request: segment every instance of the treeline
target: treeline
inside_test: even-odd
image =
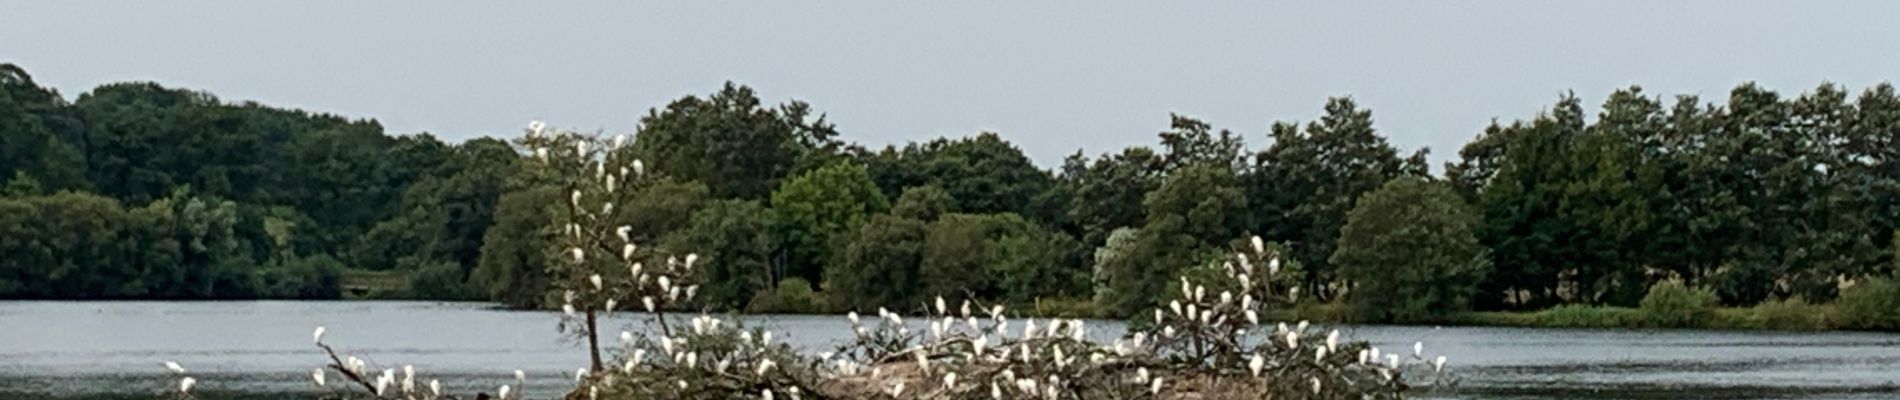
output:
[[[412,271],[415,278],[446,279],[455,285],[418,285],[416,296],[467,297],[475,292],[461,289],[464,274],[474,267],[504,179],[513,173],[517,155],[507,142],[483,138],[452,146],[427,135],[388,136],[377,122],[221,101],[210,94],[143,83],[119,83],[100,86],[68,102],[52,89],[38,86],[22,68],[0,63],[0,176],[7,177],[0,213],[0,298],[334,298],[340,295],[342,276],[352,269]]]
[[[1155,144],[1093,156],[1077,152],[1052,171],[1037,168],[1019,149],[993,133],[873,149],[845,142],[831,123],[806,103],[765,104],[748,88],[730,84],[713,95],[684,97],[646,114],[625,151],[659,179],[617,213],[639,243],[701,255],[700,307],[763,311],[820,311],[883,306],[913,308],[930,297],[975,298],[1124,317],[1174,290],[1173,277],[1201,269],[1258,235],[1282,260],[1258,278],[1290,280],[1304,302],[1347,304],[1368,320],[1417,320],[1462,310],[1527,310],[1562,305],[1636,306],[1654,284],[1668,281],[1713,291],[1724,305],[1748,306],[1768,300],[1830,301],[1845,287],[1891,274],[1900,209],[1900,97],[1886,84],[1853,96],[1831,84],[1789,99],[1745,83],[1722,105],[1690,97],[1661,98],[1631,88],[1613,93],[1592,118],[1572,95],[1530,120],[1493,123],[1433,177],[1425,152],[1396,149],[1374,128],[1372,114],[1348,98],[1331,98],[1315,121],[1274,123],[1262,149],[1249,149],[1238,134],[1177,114]],[[389,136],[374,122],[220,101],[207,94],[140,83],[104,85],[69,102],[7,65],[0,107],[0,172],[12,176],[0,205],[1,298],[336,297],[340,275],[376,270],[403,277],[393,296],[495,300],[519,307],[556,306],[545,269],[554,256],[554,208],[564,204],[547,171],[520,167],[525,148],[491,138],[451,146],[424,135]]]

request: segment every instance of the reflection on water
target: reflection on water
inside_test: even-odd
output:
[[[528,395],[552,398],[571,385],[573,370],[586,364],[578,344],[556,331],[556,313],[505,311],[480,303],[392,302],[0,302],[0,397],[149,397],[172,384],[161,364],[167,360],[185,364],[211,398],[251,397],[270,392],[288,398],[308,398],[317,393],[307,375],[325,361],[310,341],[309,331],[320,324],[330,329],[325,341],[384,368],[414,363],[423,376],[440,379],[454,392],[488,391],[511,382],[513,369],[529,371]],[[1407,349],[1414,340],[1426,342],[1426,353],[1447,355],[1461,383],[1448,393],[1420,393],[1420,397],[1499,399],[1618,398],[1866,398],[1900,398],[1900,335],[1871,333],[1720,332],[1363,326],[1346,329],[1347,336],[1367,340],[1382,348]],[[747,316],[746,323],[772,328],[792,343],[814,349],[834,347],[848,335],[843,318],[824,316]],[[614,330],[642,330],[638,314],[616,314],[604,325]],[[1122,324],[1102,320],[1092,324],[1096,336],[1118,335]]]

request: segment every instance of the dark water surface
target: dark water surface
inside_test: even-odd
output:
[[[310,383],[309,374],[327,361],[310,342],[310,330],[319,325],[329,327],[326,342],[384,368],[413,364],[425,378],[440,378],[452,392],[494,391],[499,385],[512,383],[516,368],[529,372],[529,397],[551,398],[572,385],[572,373],[587,360],[577,344],[556,331],[557,313],[504,311],[483,303],[398,302],[0,302],[0,398],[151,398],[173,384],[162,363],[176,360],[198,378],[205,398],[315,398],[323,392]],[[1382,348],[1408,350],[1412,341],[1424,341],[1426,353],[1446,355],[1460,383],[1451,391],[1420,393],[1418,397],[1488,399],[1654,398],[1754,399],[1900,399],[1900,335],[1872,333],[1653,331],[1382,326],[1346,328],[1346,336],[1369,341]],[[820,351],[840,343],[849,334],[842,316],[747,316],[747,324],[765,326],[795,344]],[[605,324],[613,330],[640,330],[638,314],[619,314]],[[1119,335],[1120,323],[1101,321],[1091,327],[1098,337]]]

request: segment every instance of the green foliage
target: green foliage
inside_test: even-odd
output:
[[[774,313],[815,314],[828,313],[834,311],[829,305],[829,300],[823,295],[813,290],[810,283],[800,278],[793,277],[780,282],[774,290],[766,292],[760,292],[744,309],[747,313]]]
[[[1141,227],[1120,240],[1111,236],[1102,250],[1097,251],[1095,273],[1097,306],[1105,315],[1125,316],[1149,305],[1159,298],[1173,277],[1217,252],[1227,239],[1236,236],[1238,225],[1245,220],[1238,215],[1245,205],[1245,199],[1231,170],[1210,164],[1187,165],[1167,178],[1159,187],[1146,195],[1143,203],[1146,217]]]
[[[5,183],[4,187],[0,187],[0,197],[19,197],[40,195],[44,194],[44,190],[38,180],[29,175],[24,171],[15,171],[15,174]]]
[[[633,156],[646,161],[650,168],[663,175],[704,183],[715,198],[759,199],[772,192],[781,180],[793,173],[803,158],[817,157],[835,150],[834,129],[821,117],[813,119],[808,104],[794,101],[774,109],[763,106],[751,88],[728,82],[722,90],[705,98],[689,96],[674,101],[661,110],[651,110],[641,121],[640,133],[632,148]]]
[[[645,187],[632,189],[634,192],[626,204],[616,205],[619,216],[616,220],[616,226],[628,226],[633,228],[629,236],[635,243],[648,243],[657,242],[667,234],[691,227],[693,215],[710,201],[709,190],[705,185],[695,182],[662,178]],[[677,249],[683,252],[692,252],[696,249]]]
[[[1578,305],[1562,305],[1534,312],[1486,312],[1466,313],[1447,318],[1447,322],[1472,325],[1545,327],[1562,328],[1634,328],[1650,326],[1652,318],[1645,311],[1634,308]]]
[[[960,139],[938,139],[922,144],[913,143],[899,150],[894,146],[864,157],[874,179],[887,195],[896,195],[917,186],[933,186],[942,190],[953,202],[948,210],[973,214],[1010,213],[1033,215],[1031,208],[1036,197],[1049,190],[1054,180],[1047,173],[1036,168],[1020,150],[994,133],[985,132],[972,137]]]
[[[790,180],[773,192],[771,203],[775,218],[775,229],[782,248],[788,251],[785,269],[780,275],[818,281],[825,272],[825,261],[832,259],[833,237],[848,233],[861,224],[872,214],[882,212],[890,206],[885,198],[870,179],[864,167],[848,163],[835,163],[800,175]]]
[[[280,262],[273,262],[263,266],[259,280],[262,286],[259,290],[260,297],[306,299],[336,299],[342,295],[341,273],[345,268],[343,264],[334,258],[327,255],[317,255]]]
[[[55,190],[76,190],[88,188],[86,161],[79,146],[83,144],[84,124],[64,100],[52,89],[39,87],[24,70],[13,64],[0,64],[0,175],[17,181],[22,176]]]
[[[1833,320],[1843,327],[1854,329],[1877,330],[1900,330],[1900,302],[1900,286],[1892,277],[1876,277],[1864,280],[1853,286],[1843,290],[1835,305],[1836,309]]]
[[[485,298],[485,293],[468,283],[467,273],[460,264],[450,261],[427,261],[411,258],[406,258],[400,262],[399,270],[408,271],[408,296],[423,299],[462,300],[479,300]]]
[[[1490,266],[1473,233],[1474,220],[1464,202],[1445,184],[1414,178],[1400,178],[1388,182],[1382,188],[1364,196],[1349,216],[1331,261],[1343,276],[1354,283],[1346,299],[1359,317],[1369,321],[1417,321],[1466,309]]]
[[[1330,298],[1330,283],[1340,280],[1329,260],[1350,212],[1365,194],[1380,188],[1389,180],[1399,176],[1426,176],[1423,148],[1405,159],[1374,129],[1371,111],[1360,108],[1351,98],[1332,98],[1326,102],[1324,116],[1303,126],[1288,122],[1276,123],[1271,129],[1272,145],[1255,156],[1255,171],[1247,180],[1248,209],[1254,210],[1255,222],[1252,226],[1269,241],[1300,243],[1291,250],[1290,258],[1305,264],[1309,291]]]
[[[830,268],[883,291],[863,302],[903,305],[932,294],[1020,304],[1089,297],[1104,316],[1126,316],[1169,291],[1168,278],[1207,263],[1235,237],[1259,235],[1273,244],[1314,304],[1364,310],[1339,293],[1400,291],[1397,319],[1448,318],[1443,310],[1547,310],[1544,318],[1618,322],[1630,313],[1556,305],[1639,306],[1655,282],[1672,280],[1714,292],[1727,308],[1690,325],[1709,327],[1811,327],[1816,309],[1834,307],[1825,325],[1896,330],[1883,279],[1841,291],[1842,282],[1892,275],[1900,241],[1900,92],[1884,83],[1855,94],[1830,83],[1790,97],[1750,84],[1737,85],[1720,104],[1685,95],[1668,100],[1633,87],[1611,93],[1591,116],[1578,96],[1565,95],[1536,117],[1493,124],[1464,146],[1444,174],[1451,193],[1471,206],[1471,232],[1488,256],[1462,264],[1442,255],[1469,251],[1464,241],[1421,241],[1356,252],[1377,268],[1354,273],[1338,262],[1353,213],[1400,215],[1417,206],[1375,211],[1362,205],[1370,194],[1397,179],[1425,175],[1424,149],[1406,155],[1375,131],[1371,113],[1348,98],[1330,98],[1317,122],[1274,124],[1267,147],[1247,157],[1240,135],[1176,114],[1156,142],[1088,158],[1077,152],[1052,171],[1039,169],[1014,145],[993,132],[867,150],[840,142],[833,127],[803,102],[763,105],[751,89],[730,83],[711,95],[684,97],[646,114],[631,146],[598,146],[593,153],[617,167],[645,159],[641,185],[624,185],[605,224],[630,226],[629,240],[650,244],[635,256],[657,262],[673,252],[701,252],[699,303],[729,310],[756,300],[788,277],[830,286]],[[0,64],[0,264],[0,298],[172,298],[337,297],[344,286],[337,277],[386,270],[375,289],[390,295],[491,299],[519,307],[548,307],[549,279],[553,222],[570,181],[551,168],[531,168],[536,151],[487,137],[452,145],[425,133],[391,136],[378,122],[219,99],[208,93],[147,82],[111,83],[67,100],[12,64]],[[1467,269],[1494,266],[1474,292],[1464,275],[1408,275],[1409,265]],[[1429,230],[1385,224],[1390,237],[1427,237]],[[890,195],[899,198],[880,230],[860,228],[886,209]],[[846,249],[859,252],[853,269],[835,266]],[[895,289],[881,277],[907,278]]]
[[[1161,184],[1162,176],[1160,158],[1150,149],[1143,147],[1130,147],[1119,154],[1107,155],[1092,161],[1078,153],[1065,159],[1060,180],[1071,196],[1066,206],[1068,219],[1079,227],[1082,243],[1091,246],[1103,246],[1117,229],[1139,227],[1146,216],[1142,203],[1145,195]]]
[[[1784,330],[1816,330],[1827,329],[1830,325],[1825,307],[1809,303],[1798,297],[1796,298],[1769,300],[1750,308],[1745,325],[1736,328]]]
[[[706,282],[697,293],[700,304],[720,309],[741,309],[760,294],[773,287],[776,278],[774,268],[775,241],[771,229],[772,213],[757,201],[747,200],[721,200],[712,203],[692,215],[689,227],[669,235],[663,243],[677,252],[692,251],[701,255],[695,270],[700,282]],[[809,285],[807,280],[792,278],[804,285]],[[803,291],[810,292],[811,288],[806,286]]]
[[[835,305],[845,309],[866,310],[882,307],[899,308],[921,304],[921,266],[928,225],[920,221],[879,214],[841,237],[832,262],[824,269],[825,289],[835,301]]]
[[[1750,83],[1731,90],[1728,103],[1705,105],[1693,96],[1681,96],[1670,105],[1634,87],[1611,94],[1594,124],[1587,124],[1579,100],[1569,96],[1536,120],[1492,127],[1462,151],[1463,161],[1447,166],[1448,176],[1481,210],[1486,220],[1481,239],[1493,249],[1494,264],[1504,266],[1486,286],[1486,306],[1526,308],[1565,302],[1633,304],[1659,268],[1662,276],[1713,288],[1727,305],[1753,305],[1766,299],[1796,296],[1819,301],[1833,298],[1838,278],[1882,273],[1893,256],[1882,249],[1900,216],[1890,199],[1897,192],[1896,153],[1885,149],[1900,105],[1890,85],[1873,86],[1853,102],[1839,86],[1826,85],[1789,99]]]
[[[495,209],[505,188],[504,183],[516,172],[518,156],[507,143],[493,139],[476,139],[450,149],[438,151],[427,144],[435,140],[424,135],[411,146],[430,150],[403,150],[399,153],[447,154],[438,167],[409,187],[401,196],[399,214],[375,224],[352,248],[352,264],[360,268],[390,269],[403,257],[420,257],[436,262],[450,262],[459,266],[463,275],[474,269],[483,243],[482,237],[494,222]]]
[[[996,218],[1004,220],[1004,225],[989,247],[993,255],[987,272],[995,291],[994,298],[1020,304],[1033,302],[1039,304],[1056,299],[1088,299],[1093,289],[1092,277],[1084,265],[1085,248],[1072,237],[1066,234],[1034,227],[1024,221],[1005,214]],[[1079,315],[1095,315],[1092,306],[1088,313]]]
[[[0,254],[7,254],[0,266],[0,298],[154,298],[177,299],[230,298],[336,298],[335,270],[309,267],[302,263],[258,265],[250,255],[245,240],[237,234],[240,223],[237,206],[229,201],[196,196],[181,189],[146,206],[129,210],[121,208],[114,200],[91,194],[64,192],[43,196],[0,198]]]
[[[954,208],[952,197],[944,190],[932,185],[912,187],[905,189],[893,206],[890,213],[895,216],[923,221],[934,221]]]
[[[0,255],[0,298],[83,298],[137,296],[145,293],[149,285],[140,281],[147,274],[133,258],[139,249],[119,246],[125,233],[125,211],[112,199],[90,194],[62,192],[48,196],[0,198]]]
[[[555,230],[548,226],[553,219],[551,206],[561,201],[557,188],[541,186],[531,186],[511,190],[500,197],[494,216],[495,222],[485,233],[479,264],[471,275],[472,282],[485,289],[491,299],[516,308],[540,307],[550,282],[545,272]]]
[[[1718,299],[1712,290],[1704,288],[1691,288],[1678,281],[1668,280],[1653,284],[1641,302],[1641,311],[1646,314],[1651,326],[1664,327],[1691,327],[1704,322],[1713,315],[1713,311],[1718,304]]]
[[[998,222],[984,216],[964,214],[951,214],[929,224],[923,242],[919,275],[920,291],[918,299],[942,297],[954,300],[974,299],[980,297],[991,297],[988,292],[991,276],[988,270],[992,260],[992,238],[998,228]]]

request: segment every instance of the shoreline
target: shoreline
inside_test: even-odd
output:
[[[1685,325],[1657,324],[1642,308],[1568,305],[1533,311],[1470,311],[1454,313],[1425,321],[1403,322],[1374,322],[1352,321],[1335,305],[1303,305],[1295,309],[1272,312],[1262,316],[1268,320],[1288,322],[1305,321],[1322,324],[1433,327],[1491,327],[1624,330],[1694,330],[1723,332],[1776,331],[1805,332],[1859,332],[1892,333],[1900,331],[1846,327],[1836,318],[1834,304],[1804,304],[1790,310],[1758,307],[1721,307],[1710,310],[1705,317]],[[147,299],[0,299],[0,305],[11,303],[98,303],[102,304],[165,303],[187,304],[192,303],[228,304],[249,303],[323,303],[460,305],[477,309],[510,312],[555,312],[559,310],[513,308],[497,302],[456,300],[398,299],[203,299],[181,300]],[[1127,322],[1127,318],[1109,318],[1077,313],[1090,310],[1066,307],[1050,312],[1037,312],[1033,305],[1011,308],[1011,313],[1022,318],[1056,318]],[[707,312],[714,315],[821,317],[845,318],[844,312],[747,312],[731,310]],[[625,311],[626,314],[644,314],[639,311]]]

